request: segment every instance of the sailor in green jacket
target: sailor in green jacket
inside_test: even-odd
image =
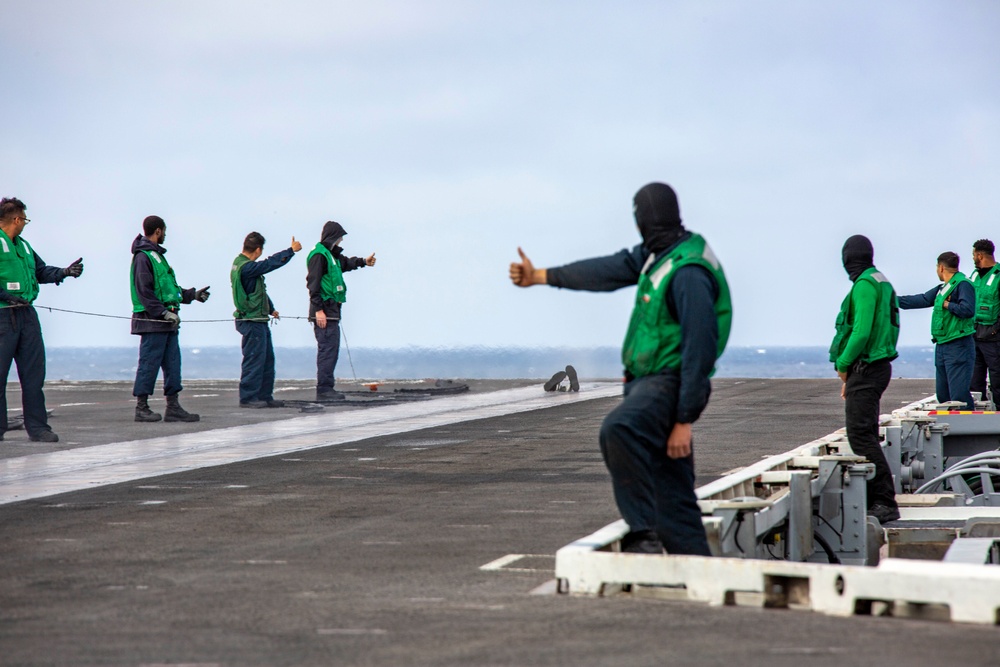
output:
[[[60,438],[49,428],[43,390],[45,375],[45,350],[38,316],[32,304],[38,296],[40,283],[60,283],[67,277],[79,278],[83,270],[82,257],[66,268],[47,266],[21,234],[30,220],[26,215],[26,205],[18,198],[3,198],[0,202],[0,441],[8,429],[6,391],[6,385],[11,363],[16,364],[21,387],[24,424],[30,441],[56,443]]]
[[[973,244],[973,257],[975,269],[969,276],[976,293],[975,334],[975,345],[976,353],[970,390],[974,392],[979,392],[984,399],[987,397],[987,373],[989,377],[989,384],[994,405],[1000,403],[1000,267],[997,263],[994,256],[995,247],[993,242],[987,239],[980,239]]]
[[[201,416],[186,411],[179,403],[179,394],[182,390],[181,369],[181,353],[179,344],[180,308],[182,304],[207,301],[210,295],[208,287],[183,289],[178,285],[174,271],[166,259],[165,236],[167,223],[160,217],[152,214],[143,220],[143,232],[134,239],[131,248],[132,255],[130,282],[133,311],[131,322],[131,334],[140,336],[139,356],[133,390],[136,401],[134,421],[145,422],[197,422]],[[167,405],[164,415],[152,411],[147,400],[154,391],[156,378],[162,368],[163,374],[163,390]]]
[[[953,252],[944,252],[937,259],[936,274],[942,283],[924,293],[899,297],[900,309],[933,308],[931,326],[932,340],[935,344],[936,394],[938,402],[961,401],[969,411],[975,409],[970,389],[975,359],[975,345],[974,341],[976,302],[975,287],[959,270],[959,256]]]
[[[855,454],[864,456],[875,465],[875,477],[867,483],[867,513],[883,523],[900,518],[895,495],[895,486],[889,466],[880,444],[879,431],[880,400],[891,379],[891,361],[897,357],[896,346],[899,333],[898,300],[892,285],[873,265],[873,248],[869,239],[860,234],[848,238],[842,249],[842,263],[853,285],[843,302],[836,323],[836,333],[830,348],[830,359],[843,383],[840,393],[845,400],[845,422],[849,443]]]
[[[599,445],[611,477],[616,503],[630,530],[620,541],[625,552],[681,554],[711,556],[695,492],[692,426],[708,403],[715,363],[725,348],[732,325],[732,305],[729,287],[721,265],[704,238],[684,228],[675,191],[665,183],[649,183],[634,194],[633,211],[643,244],[605,257],[598,257],[547,269],[537,269],[519,247],[521,262],[511,263],[509,274],[514,285],[525,287],[541,284],[577,290],[606,291],[637,285],[635,304],[621,354],[626,378],[623,401],[603,420]]]
[[[285,265],[303,246],[292,237],[291,246],[261,261],[256,261],[262,256],[265,238],[257,232],[251,232],[245,239],[242,252],[234,260],[230,273],[233,298],[236,309],[234,313],[236,330],[242,335],[242,346],[243,358],[239,389],[239,406],[245,408],[283,408],[285,403],[274,399],[275,360],[269,324],[271,318],[279,319],[280,315],[267,295],[264,275]]]
[[[314,323],[314,332],[317,343],[317,376],[316,399],[321,402],[344,399],[344,395],[335,390],[335,368],[339,357],[340,335],[340,323],[343,305],[346,301],[347,290],[343,273],[365,267],[374,267],[376,260],[374,252],[366,258],[347,256],[339,245],[347,233],[337,221],[327,221],[322,228],[321,239],[307,257],[307,274],[306,281],[310,299],[309,317]]]

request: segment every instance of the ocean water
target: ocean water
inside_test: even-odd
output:
[[[505,348],[483,347],[447,348],[372,348],[342,349],[336,373],[338,378],[381,379],[463,378],[474,379],[546,378],[571,363],[582,378],[621,378],[618,347],[588,348]],[[781,347],[763,348],[735,347],[727,350],[717,365],[717,377],[786,378],[829,378],[835,375],[827,358],[826,347]],[[49,380],[134,380],[138,347],[48,348],[47,353],[47,376]],[[241,353],[239,346],[182,348],[183,376],[188,379],[237,379],[240,373]],[[315,376],[315,348],[276,348],[276,372],[279,379],[308,379]],[[934,378],[933,347],[907,347],[900,349],[900,356],[893,364],[893,377]]]

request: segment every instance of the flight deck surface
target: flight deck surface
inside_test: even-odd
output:
[[[235,407],[235,382],[190,383],[182,396],[186,409],[203,414],[198,424],[133,424],[128,387],[120,383],[56,383],[46,390],[54,428],[63,440],[54,446],[29,444],[24,432],[7,433],[0,469],[11,471],[28,457],[107,451],[106,467],[114,462],[116,442],[147,442],[147,452],[168,449],[181,438],[193,452],[212,442],[273,441],[273,454],[113,483],[1,504],[0,664],[21,665],[601,665],[997,665],[1000,661],[997,628],[870,617],[840,618],[753,608],[714,607],[636,596],[585,598],[551,595],[555,550],[618,518],[596,440],[602,417],[619,401],[609,383],[586,383],[579,396],[543,393],[538,381],[473,383],[469,394],[422,401],[416,415],[402,405],[331,408],[316,416],[289,410],[242,410]],[[695,429],[698,484],[831,432],[843,424],[838,380],[714,380],[712,402]],[[883,400],[883,413],[934,392],[930,380],[894,380]],[[281,398],[307,397],[308,383],[279,383]],[[345,433],[381,421],[385,433]],[[386,415],[394,410],[413,422],[408,430]],[[492,415],[475,411],[492,404]],[[9,472],[0,486],[15,483]]]

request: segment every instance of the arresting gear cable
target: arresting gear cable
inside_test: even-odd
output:
[[[237,318],[215,319],[186,319],[181,321],[185,323],[222,323],[246,321],[253,322],[268,322],[273,326],[282,319],[315,321],[315,318],[299,316],[283,316],[279,318]],[[123,316],[65,309],[35,304],[12,304],[0,308],[19,308],[28,306],[53,312],[67,313],[109,319],[131,320],[131,316]],[[357,377],[345,330],[341,322],[340,329],[354,380],[357,381]]]

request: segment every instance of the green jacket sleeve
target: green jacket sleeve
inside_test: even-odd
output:
[[[853,286],[851,294],[852,329],[843,351],[837,359],[835,365],[837,372],[846,372],[853,363],[864,353],[873,329],[873,325],[877,301],[877,288],[866,280],[860,280]]]

